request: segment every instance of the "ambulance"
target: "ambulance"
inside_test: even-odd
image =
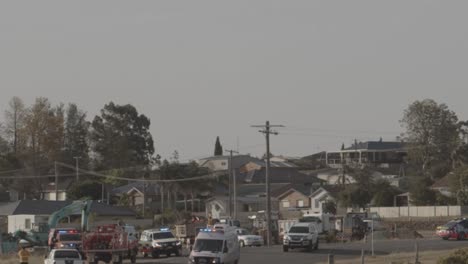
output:
[[[238,264],[240,259],[240,246],[238,240],[237,234],[234,227],[224,224],[217,224],[212,227],[200,230],[197,236],[192,250],[189,256],[188,264]]]

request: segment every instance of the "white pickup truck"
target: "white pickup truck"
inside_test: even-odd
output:
[[[290,249],[299,248],[304,248],[308,250],[308,251],[317,250],[319,245],[318,234],[317,229],[315,223],[296,223],[291,226],[287,233],[285,233],[283,240],[283,251],[287,253]]]
[[[44,264],[83,264],[85,263],[80,254],[77,250],[73,249],[52,249],[44,261]]]

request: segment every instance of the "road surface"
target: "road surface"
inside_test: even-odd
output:
[[[360,257],[363,248],[367,256],[371,254],[371,244],[369,240],[367,243],[360,242],[346,243],[342,243],[320,244],[319,250],[311,252],[305,252],[299,249],[284,253],[281,246],[250,248],[241,248],[241,264],[285,264],[301,264],[322,263],[326,262],[329,254],[333,254],[336,260],[355,259]],[[374,255],[387,255],[393,253],[414,252],[415,248],[415,244],[417,241],[420,252],[438,250],[445,250],[466,247],[468,247],[468,241],[444,241],[440,239],[426,239],[422,240],[376,240],[374,246]],[[145,259],[139,258],[137,263],[156,264],[186,264],[188,259],[185,257],[177,257],[165,258],[163,257],[159,259]]]

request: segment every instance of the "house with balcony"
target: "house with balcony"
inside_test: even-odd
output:
[[[341,168],[344,164],[349,165],[369,165],[371,166],[385,169],[386,168],[398,167],[404,163],[404,159],[407,155],[407,150],[404,142],[384,141],[380,140],[378,141],[356,142],[351,146],[337,151],[330,151],[326,152],[325,160],[327,165],[332,168]]]

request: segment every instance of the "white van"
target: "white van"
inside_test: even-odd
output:
[[[238,264],[240,257],[240,248],[236,232],[222,225],[216,225],[211,229],[204,229],[199,232],[197,236],[192,250],[189,256],[188,264]]]

